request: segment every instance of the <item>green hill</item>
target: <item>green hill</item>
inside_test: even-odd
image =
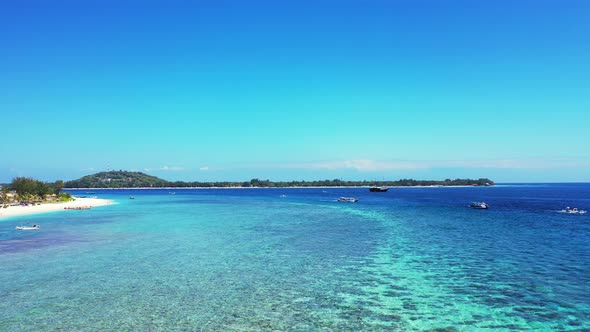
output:
[[[85,176],[76,180],[65,182],[65,188],[117,188],[156,187],[164,187],[168,185],[168,181],[141,172],[119,171],[100,172],[92,175]]]

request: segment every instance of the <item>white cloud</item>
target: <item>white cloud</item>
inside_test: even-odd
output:
[[[145,171],[179,171],[186,170],[182,167],[176,166],[165,166],[167,165],[157,168],[144,168]]]
[[[563,158],[546,159],[544,158],[524,158],[522,159],[501,159],[479,160],[415,160],[411,161],[403,160],[395,160],[383,161],[367,159],[358,159],[300,163],[286,163],[243,165],[235,168],[264,169],[297,169],[320,170],[339,170],[346,169],[355,170],[361,172],[368,172],[398,170],[418,170],[440,168],[484,168],[507,169],[549,169],[573,167],[585,167],[590,166],[590,163]]]
[[[353,159],[355,160],[334,161],[311,163],[307,163],[298,165],[294,164],[295,168],[314,169],[326,169],[330,170],[335,169],[353,169],[359,171],[369,171],[392,170],[400,169],[400,170],[428,168],[426,166],[417,162],[407,161],[380,161],[365,159]]]
[[[447,167],[470,168],[486,168],[509,169],[549,169],[575,167],[585,167],[590,164],[587,162],[563,158],[523,158],[521,159],[506,159],[484,160],[460,161],[449,161],[439,162],[439,164],[434,163],[434,167]]]

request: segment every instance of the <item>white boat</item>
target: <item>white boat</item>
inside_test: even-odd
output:
[[[339,199],[338,197],[338,202],[358,202],[358,198],[348,197],[340,197]]]
[[[35,224],[31,226],[16,226],[16,230],[38,230],[40,229],[40,225],[37,225]]]
[[[471,203],[470,203],[469,207],[476,209],[488,209],[489,207],[489,205],[487,203],[483,202],[473,202]]]
[[[581,210],[577,208],[573,207],[575,208],[566,207],[564,210],[558,211],[562,213],[575,214],[585,214],[588,212],[585,210]]]

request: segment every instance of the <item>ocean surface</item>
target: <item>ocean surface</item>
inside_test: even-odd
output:
[[[366,189],[300,189],[94,190],[96,195],[72,190],[75,195],[87,195],[116,200],[120,204],[83,211],[66,211],[0,220],[0,331],[430,331],[590,331],[590,215],[571,215],[557,212],[567,206],[590,210],[590,184],[537,184],[463,188],[393,188],[385,193],[371,193]],[[466,207],[470,201],[484,201],[490,204],[490,210],[477,210]],[[15,231],[15,225],[42,224],[40,231]],[[359,197],[358,203],[337,203],[338,196]]]

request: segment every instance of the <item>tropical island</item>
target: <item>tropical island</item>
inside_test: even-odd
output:
[[[69,193],[61,191],[64,189],[64,182],[60,180],[50,183],[40,181],[35,179],[24,177],[17,177],[9,184],[2,185],[0,192],[0,217],[8,217],[64,210],[76,210],[89,209],[95,206],[109,205],[114,203],[109,200],[94,198],[88,198],[74,197]]]
[[[306,181],[275,181],[255,179],[243,182],[231,182],[227,181],[219,182],[203,182],[169,181],[140,172],[136,172],[119,170],[120,171],[113,171],[101,172],[83,177],[79,179],[65,182],[64,188],[228,188],[232,187],[247,188],[252,188],[256,187],[263,188],[308,187],[357,187],[380,186],[396,187],[423,186],[490,186],[496,184],[491,180],[486,178],[474,179],[446,179],[441,181],[433,180],[425,180],[403,179],[392,181],[346,181],[338,179],[328,180]]]

